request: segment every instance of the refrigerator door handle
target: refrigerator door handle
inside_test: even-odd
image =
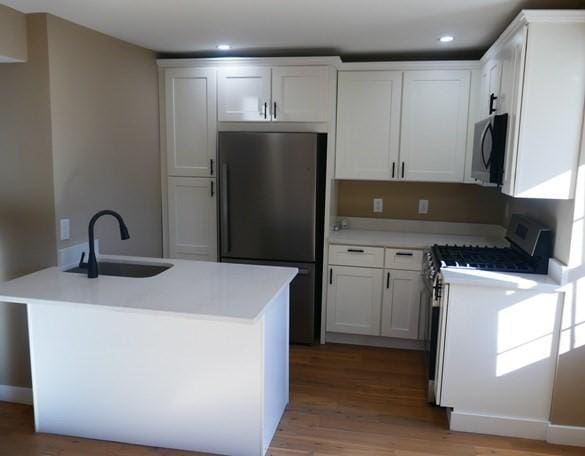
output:
[[[222,230],[222,241],[225,242],[225,253],[230,252],[231,248],[230,224],[229,201],[229,169],[227,164],[223,163],[221,166],[221,186],[220,193],[222,214],[221,212],[222,222],[221,226]]]

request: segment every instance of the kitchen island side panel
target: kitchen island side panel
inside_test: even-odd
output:
[[[35,303],[28,308],[36,431],[170,448],[236,455],[262,455],[263,334],[264,317],[252,322],[201,319],[158,313],[115,310],[94,307]]]
[[[264,316],[264,364],[263,373],[264,377],[263,416],[263,433],[262,444],[265,453],[268,448],[289,400],[289,297],[290,293],[289,286],[286,286],[266,309]]]
[[[484,417],[497,417],[544,424],[548,420],[558,349],[562,294],[528,290],[513,290],[495,287],[481,287],[450,284],[443,373],[443,381],[441,405],[453,408],[457,412]],[[475,431],[489,433],[489,429]]]

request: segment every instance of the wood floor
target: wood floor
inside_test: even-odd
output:
[[[550,445],[536,441],[462,433],[448,432],[444,411],[426,404],[423,356],[420,352],[328,344],[323,346],[308,347],[294,346],[291,353],[291,401],[269,451],[271,456],[340,455],[365,456],[479,455],[512,456],[545,455],[585,455],[585,449]],[[137,446],[69,437],[34,433],[32,407],[0,402],[0,456],[164,456],[195,455],[195,453]]]

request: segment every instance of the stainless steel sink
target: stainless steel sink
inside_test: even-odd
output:
[[[113,262],[98,262],[99,274],[101,275],[134,278],[146,278],[155,276],[167,270],[173,266],[169,264],[160,264],[156,265],[150,264],[133,263]],[[67,270],[64,272],[72,273],[87,274],[87,269],[78,266]]]

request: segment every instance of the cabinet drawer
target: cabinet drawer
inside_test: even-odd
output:
[[[422,268],[422,250],[402,249],[385,249],[385,267],[388,269],[396,269],[403,270],[420,271]]]
[[[384,255],[383,248],[345,245],[330,245],[329,250],[329,264],[334,265],[382,268],[383,266]]]

